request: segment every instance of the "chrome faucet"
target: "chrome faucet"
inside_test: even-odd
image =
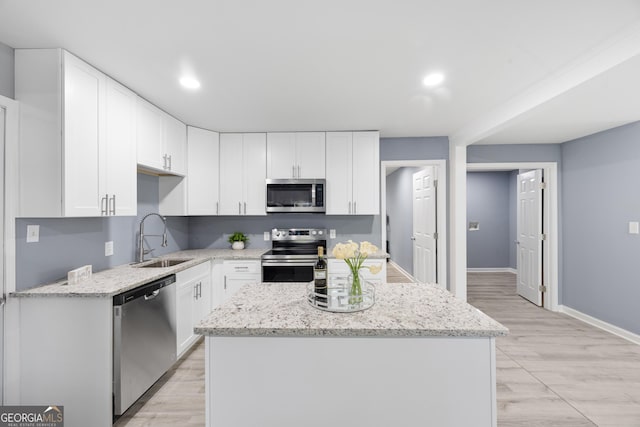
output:
[[[151,236],[162,237],[161,247],[168,247],[167,237],[166,218],[157,213],[150,213],[143,217],[141,221],[140,220],[139,232],[138,251],[137,262],[144,262],[144,255],[148,254],[155,249],[144,249],[144,223],[146,219],[150,216],[158,216],[163,222],[164,226],[163,235],[146,235]]]

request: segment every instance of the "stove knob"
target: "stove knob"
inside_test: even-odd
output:
[[[318,232],[319,235],[322,235],[323,233],[322,229],[321,231],[320,229]]]
[[[311,233],[312,235],[316,235],[316,231],[314,230],[312,230]]]

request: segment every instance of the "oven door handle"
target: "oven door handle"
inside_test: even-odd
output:
[[[270,261],[262,261],[262,267],[284,267],[303,266],[307,266],[311,267],[315,266],[315,262],[311,261],[285,261],[287,262],[279,261],[272,262]]]

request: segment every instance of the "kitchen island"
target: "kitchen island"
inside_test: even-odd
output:
[[[306,299],[307,289],[304,283],[270,283],[244,286],[231,300],[216,309],[194,329],[206,338],[206,378],[207,426],[342,426],[365,425],[369,427],[396,425],[401,426],[496,426],[495,367],[495,337],[508,334],[506,328],[468,304],[458,300],[445,290],[435,286],[422,284],[381,284],[376,287],[376,303],[371,309],[354,313],[330,313],[311,308]]]

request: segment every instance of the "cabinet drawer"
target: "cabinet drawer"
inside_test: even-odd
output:
[[[244,274],[261,274],[260,261],[224,261],[223,270],[225,275]]]
[[[206,276],[210,275],[211,271],[211,265],[210,261],[208,261],[203,263],[182,271],[176,273],[176,280],[178,284],[190,281],[201,276]]]

